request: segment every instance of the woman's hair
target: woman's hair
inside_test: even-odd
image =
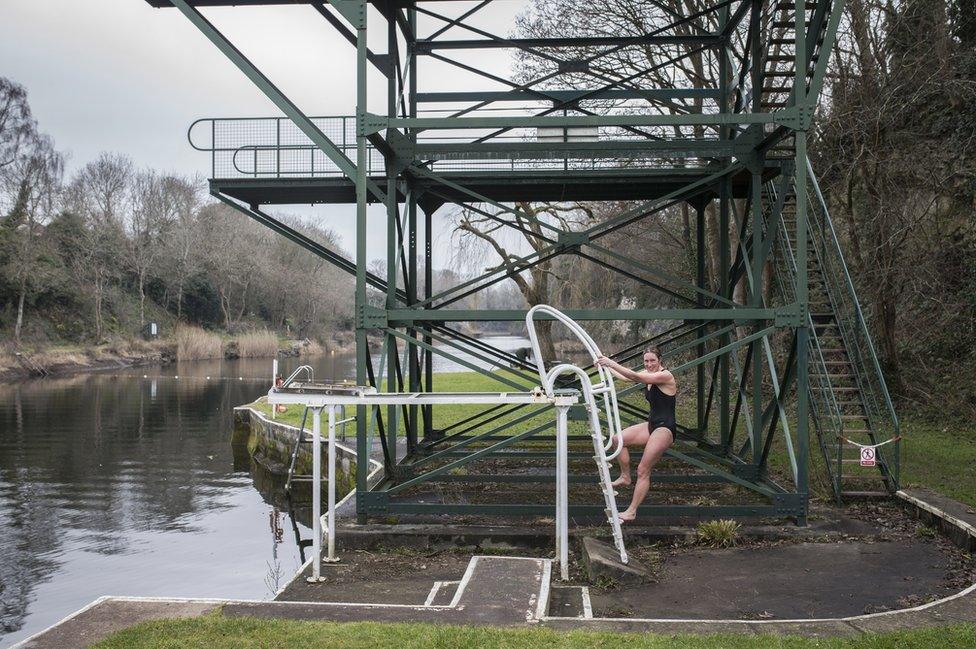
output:
[[[660,362],[663,358],[663,355],[659,347],[653,346],[645,348],[644,353],[651,353],[655,355]]]

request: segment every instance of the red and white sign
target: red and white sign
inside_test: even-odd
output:
[[[876,452],[874,447],[865,447],[860,449],[860,466],[871,467],[876,466]]]

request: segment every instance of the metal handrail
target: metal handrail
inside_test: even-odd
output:
[[[307,380],[310,384],[314,379],[314,369],[309,365],[304,365],[297,367],[287,379],[285,379],[282,387],[287,387],[295,380],[300,373],[304,371],[307,376]]]
[[[876,353],[871,336],[869,332],[858,300],[854,298],[853,302],[859,324],[866,341],[871,360],[878,377],[880,386],[885,402],[894,425],[896,437],[901,429],[898,420]],[[851,296],[856,296],[856,294],[839,241],[830,219],[825,218],[831,236],[831,240],[834,245],[834,251],[840,260],[846,285]],[[812,170],[812,166],[808,157],[806,161],[809,179],[817,196],[818,202],[826,215],[828,212],[824,198]]]
[[[534,358],[540,378],[541,384],[548,397],[553,397],[554,376],[551,382],[542,355],[534,320],[536,313],[544,313],[551,316],[569,328],[571,332],[579,338],[590,355],[601,381],[594,386],[590,382],[588,373],[583,372],[587,379],[584,389],[584,396],[588,396],[587,403],[593,410],[595,416],[596,404],[593,390],[600,389],[608,425],[609,438],[603,447],[605,451],[610,449],[617,438],[617,449],[606,457],[608,461],[616,458],[624,448],[617,395],[613,377],[608,369],[596,363],[597,359],[603,355],[594,341],[580,325],[560,311],[550,306],[542,304],[530,307],[525,319]]]

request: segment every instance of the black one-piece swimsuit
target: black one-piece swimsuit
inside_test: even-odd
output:
[[[657,428],[663,427],[668,429],[674,437],[676,430],[675,409],[676,395],[668,395],[662,391],[656,384],[651,384],[645,391],[645,397],[649,403],[650,409],[648,416],[649,433],[651,433]]]

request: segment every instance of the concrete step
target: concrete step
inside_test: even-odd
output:
[[[583,561],[591,581],[595,581],[601,578],[610,579],[618,583],[636,584],[647,582],[650,578],[650,572],[640,563],[632,559],[626,564],[621,563],[619,553],[613,546],[592,537],[583,537]]]

